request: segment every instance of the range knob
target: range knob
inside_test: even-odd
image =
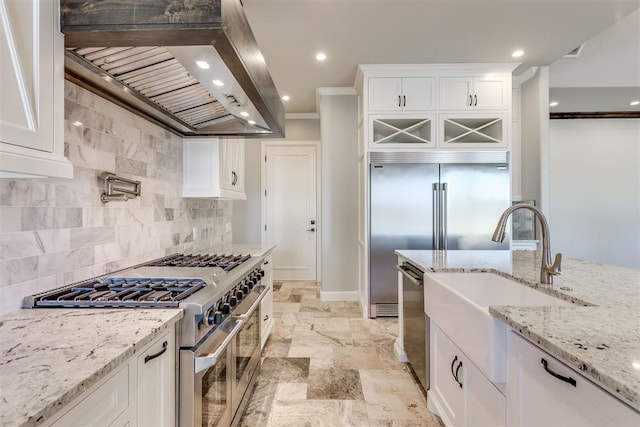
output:
[[[250,279],[254,286],[257,285],[257,284],[259,280],[256,276],[252,276]]]
[[[222,310],[221,310],[223,314],[229,314],[230,312],[231,307],[229,303],[224,303],[222,306]]]
[[[245,286],[247,286],[249,290],[253,289],[254,285],[254,284],[251,280],[248,280],[245,282]]]
[[[236,291],[235,295],[237,299],[238,300],[242,300],[245,294],[243,291],[243,290],[240,289]]]
[[[208,326],[217,325],[219,325],[222,321],[222,317],[223,315],[221,311],[215,311],[211,309],[207,312],[205,324]]]
[[[260,278],[263,278],[265,275],[264,269],[263,271],[261,268],[258,272]]]
[[[212,326],[214,323],[214,317],[213,313],[214,313],[213,309],[209,309],[205,314],[205,315],[203,319],[203,323],[207,326]]]
[[[237,304],[238,300],[236,296],[234,295],[229,298],[229,304],[233,307]]]
[[[241,289],[244,294],[248,294],[249,290],[249,286],[245,284],[241,287]]]

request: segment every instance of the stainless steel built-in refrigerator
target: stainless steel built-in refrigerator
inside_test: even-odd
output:
[[[370,222],[369,257],[370,317],[397,316],[398,291],[395,249],[497,250],[509,248],[508,237],[501,245],[490,240],[501,213],[510,205],[510,179],[508,165],[508,153],[504,152],[372,152],[369,159],[370,175]]]

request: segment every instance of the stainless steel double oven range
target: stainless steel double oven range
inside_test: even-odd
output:
[[[262,284],[263,273],[263,258],[246,255],[187,255],[177,254],[114,273],[25,298],[25,307],[106,307],[159,308],[176,307],[184,309],[184,317],[177,328],[179,347],[179,390],[178,425],[183,426],[232,426],[238,424],[259,369],[260,355],[260,303],[267,290]]]

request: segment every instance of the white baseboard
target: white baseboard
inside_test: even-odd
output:
[[[320,297],[321,301],[352,301],[359,302],[360,300],[358,291],[320,291]]]
[[[406,353],[399,342],[396,339],[394,342],[394,352],[399,361],[404,363],[408,363],[408,358]]]

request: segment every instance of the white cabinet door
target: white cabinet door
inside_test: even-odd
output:
[[[640,414],[559,361],[512,331],[509,335],[508,350],[508,369],[507,396],[509,403],[507,410],[507,421],[510,426],[636,426],[640,425]],[[546,361],[548,372],[543,364],[542,360]],[[564,378],[556,378],[551,372]]]
[[[144,349],[137,358],[137,405],[138,419],[137,426],[142,427],[158,427],[175,425],[176,393],[176,363],[175,334],[173,328]]]
[[[436,79],[432,77],[417,77],[397,78],[377,77],[369,79],[369,111],[423,111],[435,109],[435,95]]]
[[[228,199],[245,199],[244,186],[244,139],[194,138],[183,138],[183,180],[182,197],[212,197]]]
[[[427,77],[417,77],[413,78],[402,78],[402,93],[403,97],[402,102],[402,109],[405,111],[417,111],[434,110],[436,106],[435,99],[435,95],[436,79]]]
[[[244,193],[244,140],[240,139],[222,139],[220,143],[221,156],[220,171],[220,184],[221,188],[234,192]]]
[[[263,285],[267,286],[268,290],[260,306],[261,314],[261,348],[264,346],[273,328],[274,323],[273,304],[273,252],[266,255],[263,267],[265,274],[262,280]]]
[[[428,393],[432,403],[446,426],[485,426],[489,427],[504,426],[506,421],[506,401],[505,397],[460,350],[435,323],[431,321],[430,336],[430,374],[431,388]]]
[[[468,77],[441,77],[439,81],[439,88],[440,96],[439,105],[441,110],[465,110],[471,108],[473,100],[472,96],[473,86],[473,79]]]
[[[401,111],[402,78],[370,78],[368,94],[369,98],[369,111]]]
[[[464,379],[464,363],[461,359],[462,354],[434,322],[430,323],[430,389],[427,396],[437,408],[438,414],[446,426],[461,426],[465,425],[464,391],[460,384],[459,378]]]
[[[21,174],[71,178],[73,174],[73,165],[64,158],[64,39],[58,28],[59,24],[58,2],[54,0],[1,0],[0,5],[0,74],[2,78],[2,94],[0,98],[0,171]]]
[[[500,74],[498,75],[471,77],[441,77],[439,82],[440,104],[440,110],[501,110],[506,111],[509,105],[508,100],[510,95],[511,79],[505,75]]]
[[[477,109],[485,109],[504,110],[508,108],[508,103],[509,89],[511,85],[511,81],[502,76],[489,76],[487,77],[478,77],[474,78],[474,108]]]
[[[65,413],[51,424],[44,424],[56,427],[79,427],[92,426],[96,427],[117,425],[121,426],[130,423],[135,426],[135,410],[130,403],[131,377],[130,366],[127,364],[108,377],[93,390],[82,396],[76,404],[72,404]]]

